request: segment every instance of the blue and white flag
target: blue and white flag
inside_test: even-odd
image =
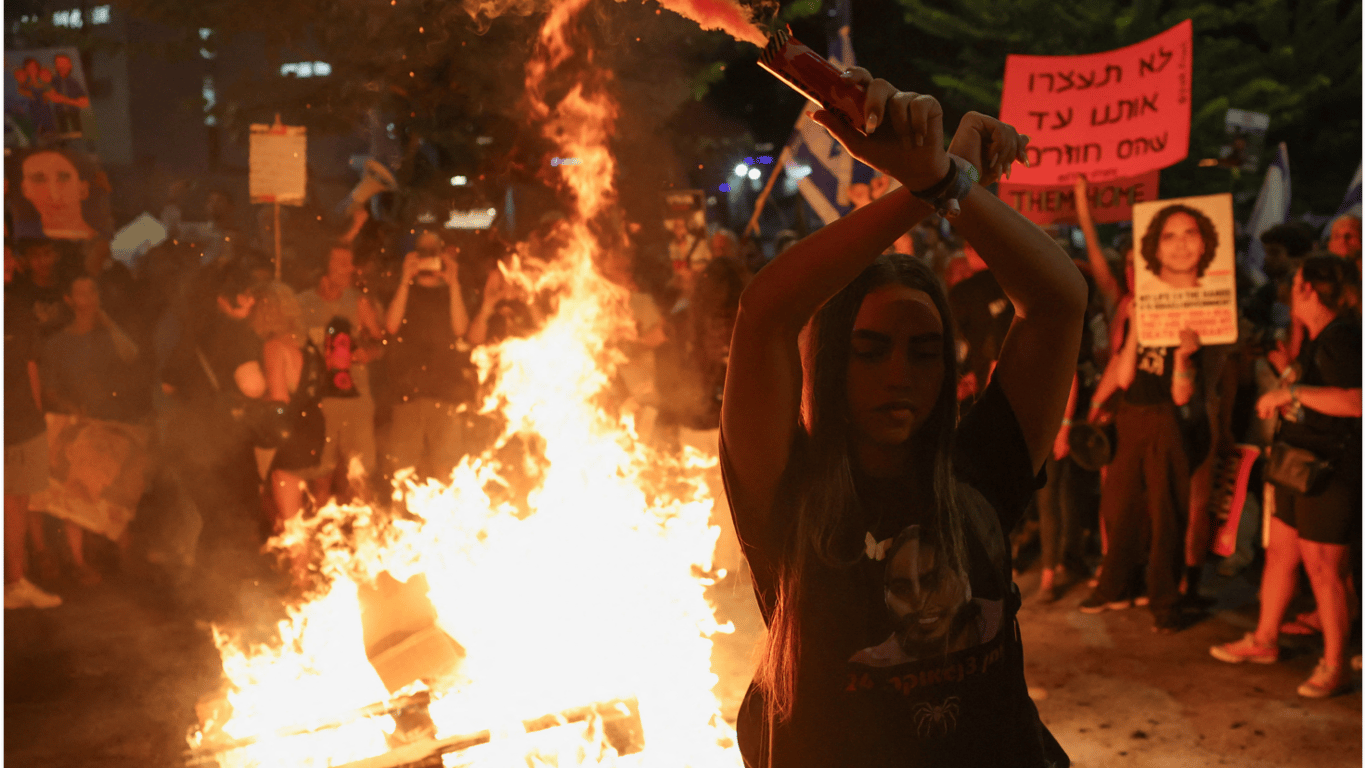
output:
[[[807,112],[820,109],[820,105],[809,101],[797,121],[787,146],[789,157],[784,167],[789,179],[795,179],[798,191],[825,225],[831,223],[852,209],[849,193],[851,183],[866,183],[873,177],[874,170],[856,160],[820,125],[808,117]],[[836,0],[836,32],[828,40],[828,59],[841,69],[856,66],[850,35],[850,0]]]
[[[1291,197],[1291,181],[1289,167],[1288,148],[1282,141],[1278,146],[1275,157],[1269,166],[1261,189],[1247,225],[1247,231],[1251,236],[1244,266],[1253,274],[1258,283],[1264,283],[1266,279],[1263,269],[1265,253],[1259,236],[1272,227],[1285,222],[1289,212]]]

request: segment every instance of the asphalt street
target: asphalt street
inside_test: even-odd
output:
[[[1246,768],[1321,768],[1361,765],[1362,703],[1359,681],[1348,694],[1315,702],[1296,696],[1295,687],[1311,673],[1320,649],[1317,638],[1286,639],[1283,662],[1273,665],[1226,665],[1208,657],[1209,645],[1241,636],[1255,621],[1255,569],[1230,579],[1208,574],[1203,591],[1216,601],[1203,618],[1177,635],[1153,635],[1150,617],[1141,609],[1085,616],[1075,609],[1087,589],[1079,584],[1054,605],[1041,605],[1027,598],[1021,614],[1029,682],[1044,720],[1080,768],[1242,766]],[[5,611],[5,764],[14,766],[156,768],[182,765],[185,732],[193,725],[195,700],[217,685],[222,670],[207,631],[169,598],[169,591],[145,574],[113,577],[95,588],[64,588],[65,605],[49,610],[26,609]],[[735,633],[717,637],[713,666],[720,679],[716,690],[726,715],[733,717],[750,676],[763,629],[747,587],[727,581],[712,590],[721,617],[735,623]],[[1037,572],[1018,579],[1027,596],[1037,582]]]

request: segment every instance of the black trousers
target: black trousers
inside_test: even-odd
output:
[[[1117,445],[1115,456],[1108,466],[1102,490],[1101,515],[1106,528],[1107,548],[1096,596],[1108,602],[1133,597],[1135,578],[1146,560],[1147,587],[1151,611],[1160,618],[1171,612],[1179,598],[1179,580],[1183,562],[1186,506],[1189,500],[1189,468],[1173,404],[1135,405],[1123,403],[1116,417]]]

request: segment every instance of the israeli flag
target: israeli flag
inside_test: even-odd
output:
[[[1287,145],[1282,141],[1278,146],[1276,154],[1268,169],[1252,213],[1248,221],[1247,230],[1251,237],[1244,265],[1260,285],[1267,280],[1263,269],[1265,253],[1259,236],[1271,227],[1286,222],[1289,211],[1291,198],[1291,183]]]
[[[807,116],[807,112],[821,109],[819,104],[809,101],[797,121],[787,147],[787,160],[784,167],[788,178],[795,181],[798,192],[825,225],[833,222],[852,209],[849,193],[851,183],[867,183],[874,175],[873,169],[857,161],[820,125]],[[850,0],[838,0],[835,12],[837,27],[828,44],[828,59],[842,69],[856,66],[850,35]]]

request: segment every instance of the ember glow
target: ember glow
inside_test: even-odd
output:
[[[439,628],[457,642],[463,654],[453,675],[432,685],[429,713],[436,732],[424,742],[478,733],[485,743],[445,755],[446,765],[562,765],[739,766],[733,731],[721,718],[711,670],[711,636],[721,631],[705,596],[718,529],[708,526],[713,495],[703,478],[716,459],[690,450],[680,458],[659,455],[637,440],[629,416],[617,417],[597,406],[619,359],[609,342],[633,330],[626,290],[604,279],[593,266],[604,250],[591,225],[615,206],[614,161],[607,147],[617,110],[603,89],[580,84],[554,104],[543,101],[543,80],[572,53],[571,22],[587,0],[559,4],[548,17],[526,77],[530,111],[560,156],[582,158],[584,163],[555,169],[565,202],[576,211],[559,225],[553,254],[524,248],[506,276],[533,294],[554,296],[554,310],[537,335],[478,350],[475,360],[491,391],[481,408],[507,420],[497,447],[461,462],[449,485],[403,483],[409,518],[360,507],[329,506],[307,523],[297,521],[271,544],[285,551],[300,540],[321,544],[326,587],[279,625],[279,646],[246,648],[227,635],[215,633],[230,687],[221,728],[194,733],[189,743],[202,758],[217,743],[235,745],[211,758],[224,766],[335,766],[363,760],[366,766],[406,764],[386,735],[402,729],[383,705],[424,685],[390,692],[366,657],[358,592],[385,571],[400,582],[424,574]],[[644,750],[619,758],[606,715],[541,730],[526,720],[621,701],[637,702]],[[515,466],[503,466],[494,456],[509,443],[533,446]],[[524,501],[505,489],[527,483],[533,481]],[[604,73],[586,73],[583,82],[602,81]]]

